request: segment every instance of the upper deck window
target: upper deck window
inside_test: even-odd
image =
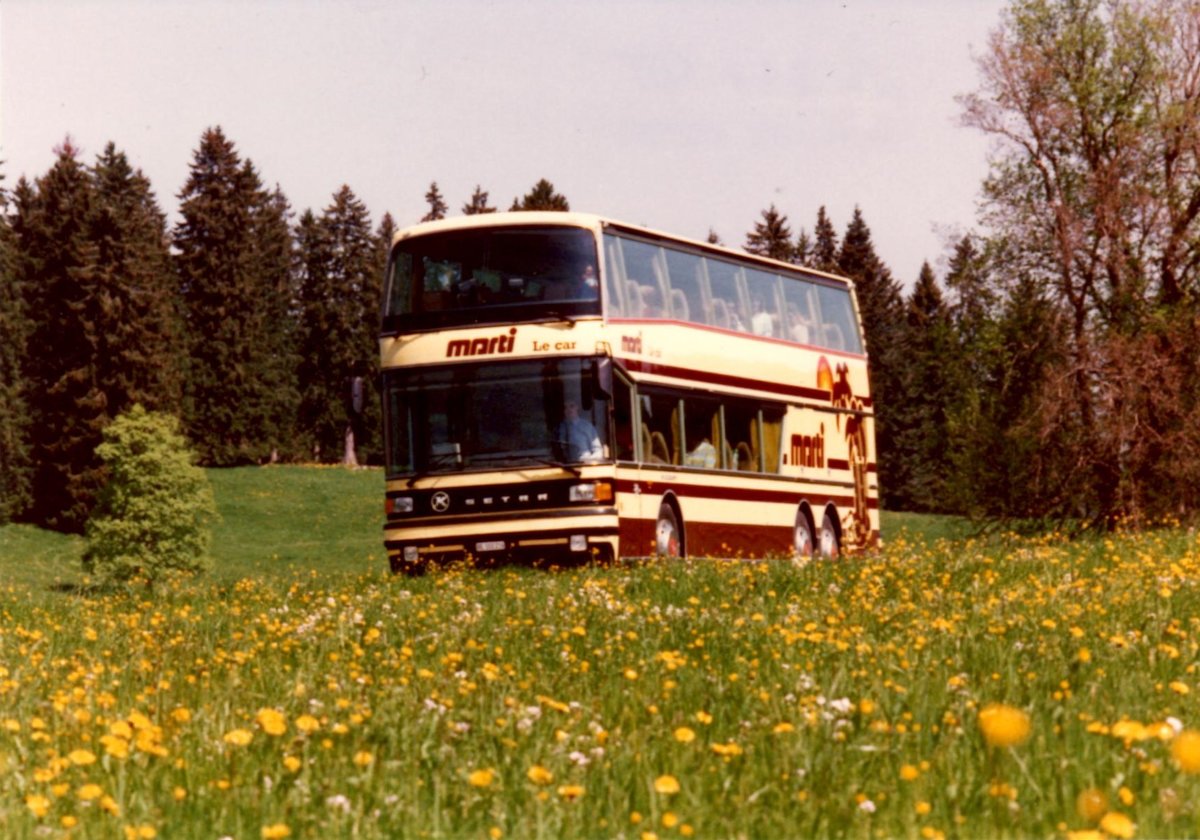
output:
[[[401,240],[394,248],[389,266],[383,318],[385,331],[404,331],[462,325],[570,318],[599,313],[598,265],[594,238],[588,230],[556,226],[528,226],[455,231]]]
[[[857,354],[864,352],[849,288],[833,280],[802,271],[779,271],[717,256],[609,232],[604,235],[606,263],[605,310],[609,317],[639,319],[668,319],[708,325],[739,332]]]

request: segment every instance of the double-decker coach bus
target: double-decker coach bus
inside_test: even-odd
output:
[[[429,559],[458,556],[543,558],[553,556],[831,556],[869,546],[879,538],[878,500],[868,362],[851,285],[845,279],[591,215],[515,211],[424,223],[397,233],[391,249],[385,283],[381,343],[386,457],[385,542],[392,570],[420,570]]]

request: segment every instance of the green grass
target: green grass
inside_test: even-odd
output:
[[[881,553],[831,562],[637,562],[554,571],[452,566],[415,578],[391,577],[379,549],[379,473],[283,467],[212,472],[222,514],[214,575],[170,583],[153,595],[141,589],[82,592],[52,586],[79,543],[18,528],[0,529],[3,558],[0,609],[0,837],[259,837],[271,836],[384,838],[735,837],[1059,837],[1105,824],[1112,836],[1200,836],[1200,748],[1174,729],[1200,730],[1200,542],[1182,529],[1068,540],[1057,535],[952,538],[959,521],[888,515]],[[999,728],[980,725],[989,704],[1003,704]],[[1079,811],[1075,800],[1086,792],[1100,807]]]

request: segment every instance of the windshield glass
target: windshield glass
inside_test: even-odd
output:
[[[439,473],[552,463],[588,463],[609,458],[607,399],[596,389],[596,360],[556,358],[540,362],[462,365],[447,368],[398,370],[385,373],[385,416],[388,475]]]
[[[389,265],[383,317],[385,330],[409,331],[467,324],[504,323],[599,314],[598,268],[595,242],[591,233],[583,229],[553,226],[529,226],[455,231],[403,240],[395,245]]]

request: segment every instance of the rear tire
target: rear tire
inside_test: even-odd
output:
[[[675,559],[683,556],[681,531],[673,507],[668,503],[664,502],[660,507],[655,530],[656,546],[656,551],[659,556]]]
[[[840,554],[840,546],[836,522],[830,513],[826,512],[823,518],[819,539],[819,548],[821,556],[835,560]]]

